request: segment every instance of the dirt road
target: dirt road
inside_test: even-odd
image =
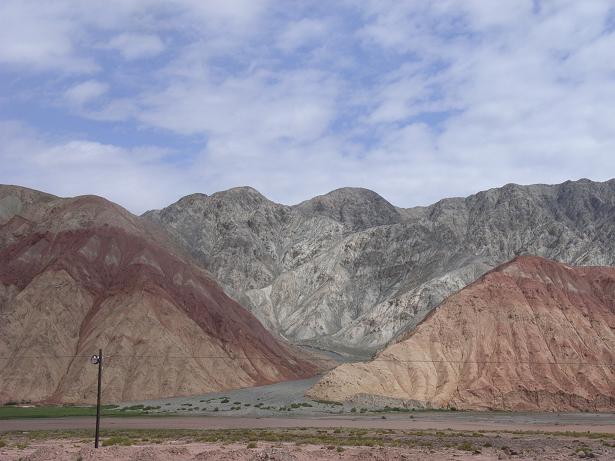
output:
[[[563,431],[615,433],[615,415],[582,413],[574,414],[503,413],[464,412],[453,413],[426,412],[422,413],[386,416],[386,418],[371,416],[354,417],[340,416],[306,418],[308,417],[212,417],[202,416],[102,418],[102,429],[180,429],[279,428],[314,427],[324,428],[341,427],[408,430],[421,430],[425,429],[471,431],[487,430],[492,431],[534,431],[557,432]],[[70,417],[61,418],[0,420],[0,432],[17,431],[75,429],[94,428],[94,417]]]

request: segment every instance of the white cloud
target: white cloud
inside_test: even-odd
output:
[[[324,41],[329,28],[325,21],[312,19],[304,19],[306,18],[288,24],[280,35],[277,44],[279,48],[287,52],[294,51],[306,45],[319,40]]]
[[[72,105],[80,107],[81,106],[99,98],[107,92],[109,88],[108,84],[95,80],[87,80],[71,87],[65,92],[65,96],[68,102]]]
[[[76,55],[73,39],[78,24],[71,20],[67,10],[58,2],[47,2],[15,1],[7,0],[0,3],[0,62],[5,64],[42,70],[52,69],[73,72],[91,72],[97,69],[97,65],[91,58]]]
[[[135,213],[141,213],[148,209],[155,208],[175,197],[189,193],[195,185],[188,174],[166,164],[172,154],[155,147],[146,146],[135,148],[128,148],[84,140],[61,140],[48,138],[22,124],[4,121],[0,123],[0,135],[3,141],[0,151],[0,161],[4,166],[0,172],[0,183],[15,184],[46,191],[61,196],[92,194],[103,196],[124,206]]]
[[[184,79],[175,81],[161,91],[155,91],[142,95],[141,109],[137,117],[141,122],[175,131],[184,134],[200,134],[233,138],[240,136],[255,142],[285,138],[300,142],[319,137],[327,130],[334,113],[334,100],[336,96],[336,83],[320,72],[298,72],[279,75],[261,71],[250,74],[242,78],[228,78],[223,81],[213,82],[208,78]]]
[[[3,0],[0,4],[0,62],[38,72],[51,70],[63,73],[91,73],[100,71],[102,66],[93,55],[93,51],[100,49],[100,41],[106,42],[102,47],[117,49],[125,59],[132,60],[156,56],[165,49],[165,44],[158,35],[159,31],[170,30],[176,33],[185,33],[207,38],[222,51],[226,49],[240,37],[245,37],[252,33],[269,2],[265,0],[176,0],[169,2],[158,0],[142,0],[138,2],[115,0],[84,2],[73,0]]]
[[[125,59],[130,60],[146,58],[155,56],[159,54],[165,49],[165,45],[157,35],[150,34],[124,33],[114,36],[109,43],[107,47],[118,50]]]
[[[510,182],[557,182],[582,176],[605,180],[615,172],[615,133],[611,127],[615,116],[615,33],[607,27],[612,1],[562,2],[454,0],[405,2],[382,0],[338,3],[322,8],[318,2],[299,2],[294,9],[280,2],[255,0],[213,1],[179,0],[170,4],[157,1],[96,3],[9,1],[0,3],[0,61],[29,76],[45,68],[59,79],[45,79],[44,91],[65,96],[72,114],[91,119],[87,126],[103,127],[104,138],[97,132],[73,135],[70,125],[58,131],[61,141],[22,130],[23,141],[10,137],[14,156],[3,178],[22,178],[34,187],[83,192],[90,187],[138,210],[171,201],[184,192],[207,191],[250,184],[280,202],[295,202],[346,184],[372,188],[399,205],[425,204],[445,196],[461,195]],[[188,149],[183,163],[125,146],[131,134],[142,136],[144,128],[169,145]],[[113,145],[94,141],[111,137],[117,130],[127,134]],[[116,49],[128,62],[113,62],[114,53],[101,51],[101,45]],[[101,72],[76,80],[65,72]],[[79,179],[90,174],[94,181]],[[137,190],[146,184],[148,193]]]

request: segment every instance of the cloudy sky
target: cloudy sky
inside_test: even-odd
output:
[[[291,204],[345,185],[371,188],[398,206],[427,204],[447,196],[465,195],[507,183],[555,183],[583,177],[601,181],[615,176],[615,5],[614,1],[448,0],[429,1],[375,0],[348,1],[200,0],[157,1],[1,0],[0,13],[0,182],[32,187],[65,196],[92,193],[105,196],[136,212],[162,207],[193,191],[206,193],[249,184],[277,202]]]

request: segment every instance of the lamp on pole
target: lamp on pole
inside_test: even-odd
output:
[[[103,360],[102,349],[99,349],[99,355],[93,355],[90,360],[93,365],[98,365],[98,376],[97,399],[96,420],[95,439],[95,448],[99,448],[99,436],[100,424],[101,402],[101,394],[102,372],[102,364]]]

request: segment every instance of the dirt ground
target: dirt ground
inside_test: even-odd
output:
[[[344,460],[474,460],[556,460],[589,459],[615,460],[615,435],[593,433],[583,434],[496,432],[469,432],[439,431],[415,432],[387,430],[339,429],[281,429],[262,431],[195,431],[187,432],[125,431],[103,436],[101,449],[94,449],[88,433],[4,433],[0,438],[0,461],[95,460],[127,460],[146,461],[169,460],[268,460],[291,461]]]
[[[507,431],[576,432],[609,433],[615,435],[615,414],[582,413],[570,414],[540,413],[422,412],[414,414],[388,414],[384,415],[307,417],[296,416],[282,417],[189,416],[103,417],[101,423],[102,430],[133,430],[144,429],[149,430],[180,429],[189,430],[303,428],[309,427],[328,428],[384,429],[414,431],[419,430],[437,430],[480,431],[488,430]],[[14,431],[38,431],[88,429],[94,428],[95,421],[94,417],[65,417],[61,418],[17,419],[0,420],[0,433]]]

